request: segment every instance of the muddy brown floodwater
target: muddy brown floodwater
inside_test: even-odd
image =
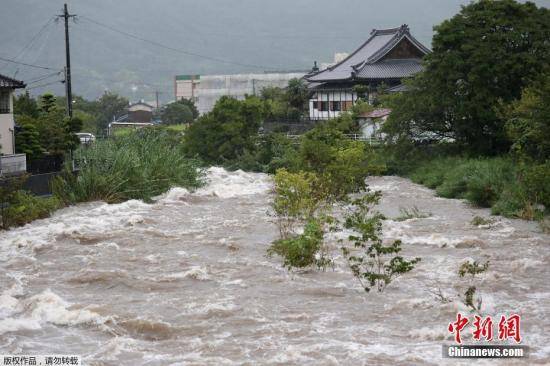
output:
[[[531,347],[530,358],[522,364],[550,364],[550,237],[541,233],[536,224],[496,217],[490,226],[476,227],[469,224],[474,216],[488,217],[490,211],[472,208],[462,201],[437,198],[432,191],[397,177],[370,178],[369,185],[384,194],[379,210],[391,219],[399,215],[399,208],[416,207],[433,215],[427,218],[384,222],[385,238],[404,240],[404,254],[423,258],[415,270],[391,284],[383,294],[365,294],[347,270],[335,239],[330,241],[337,264],[334,271],[291,273],[282,268],[280,258],[266,258],[266,249],[278,232],[268,215],[271,182],[268,176],[213,168],[209,170],[209,185],[192,194],[183,189],[173,189],[150,205],[136,200],[114,205],[99,203],[84,204],[61,210],[52,217],[0,234],[0,354],[79,354],[86,365],[413,365],[459,364],[441,357],[441,344],[454,340],[446,328],[459,311],[468,312],[455,295],[462,285],[457,274],[458,265],[467,259],[490,260],[490,270],[481,277],[480,291],[483,295],[482,314],[496,316],[518,312],[522,317],[523,344]],[[438,288],[453,301],[443,303],[430,293]],[[494,360],[475,364],[518,364]]]

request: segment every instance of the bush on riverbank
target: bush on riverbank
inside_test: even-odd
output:
[[[3,181],[0,187],[0,229],[9,229],[10,227],[21,226],[34,220],[47,217],[57,209],[61,207],[60,201],[56,197],[44,198],[40,198],[26,192],[21,188],[26,177],[14,177]]]
[[[129,135],[96,142],[92,146],[80,148],[75,154],[79,170],[77,176],[67,169],[62,176],[54,181],[54,194],[66,204],[98,200],[102,200],[110,203],[123,201],[131,199],[141,199],[147,201],[177,185],[190,189],[199,188],[203,183],[202,179],[203,174],[198,161],[184,157],[180,150],[179,141],[171,138],[166,131],[158,130],[143,130]]]
[[[538,218],[550,209],[550,162],[536,165],[518,165],[510,158],[505,157],[491,158],[469,159],[457,157],[445,157],[426,161],[422,163],[409,174],[410,178],[415,182],[436,190],[438,195],[447,198],[462,198],[479,207],[491,207],[493,214],[528,219],[534,219]]]

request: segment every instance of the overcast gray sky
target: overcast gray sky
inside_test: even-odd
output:
[[[236,73],[262,71],[266,69],[289,70],[310,68],[314,60],[322,62],[331,60],[335,52],[350,52],[366,39],[373,28],[395,27],[407,23],[418,39],[430,46],[433,26],[454,15],[466,1],[459,0],[192,0],[70,0],[70,12],[78,15],[77,23],[71,23],[74,87],[75,92],[93,99],[106,89],[113,90],[132,98],[148,98],[155,89],[162,91],[164,100],[173,97],[173,77],[177,74]],[[22,62],[60,69],[64,66],[63,28],[61,23],[48,22],[63,6],[63,0],[1,0],[0,25],[0,57],[15,58]],[[0,73],[30,81],[35,80],[53,71],[14,66],[0,61]],[[110,27],[184,51],[217,59],[203,58],[158,47],[109,30],[96,23],[101,23]],[[62,93],[63,86],[54,84],[32,90],[39,93],[49,90]],[[53,76],[31,84],[37,86],[56,80]],[[550,6],[550,0],[539,0],[538,5]]]

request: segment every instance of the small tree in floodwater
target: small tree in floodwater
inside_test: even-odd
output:
[[[371,207],[380,201],[381,193],[366,193],[362,198],[353,200],[350,212],[345,215],[345,228],[352,230],[358,234],[349,236],[349,240],[354,243],[355,250],[342,247],[342,251],[347,260],[352,272],[367,293],[374,289],[381,293],[397,277],[411,271],[421,259],[415,258],[408,260],[399,255],[402,243],[399,239],[389,245],[385,245],[382,240],[382,221],[384,217],[379,213],[371,213]]]
[[[467,288],[464,293],[462,300],[466,306],[470,308],[474,311],[479,312],[481,308],[482,303],[482,299],[481,295],[477,295],[476,276],[487,271],[489,265],[488,261],[482,264],[476,261],[467,261],[462,263],[459,269],[458,273],[461,279],[469,276],[470,282]]]
[[[333,263],[324,240],[325,228],[333,219],[326,214],[327,206],[327,195],[319,178],[314,172],[303,172],[291,173],[284,169],[279,169],[275,175],[274,200],[271,205],[274,212],[279,230],[280,239],[273,242],[268,251],[268,255],[277,254],[284,259],[283,265],[290,270],[294,268],[305,268],[314,266],[324,270]],[[298,228],[303,227],[303,233],[299,233]]]

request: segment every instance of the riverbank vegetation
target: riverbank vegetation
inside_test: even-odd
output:
[[[62,206],[61,202],[56,197],[44,198],[39,198],[23,190],[23,184],[27,177],[25,176],[11,177],[4,180],[0,186],[0,219],[0,229],[8,230],[11,227],[23,225],[34,220],[47,217]]]
[[[542,220],[550,211],[550,68],[550,47],[547,41],[550,37],[550,10],[533,4],[507,1],[478,1],[462,8],[459,14],[437,26],[433,42],[433,52],[425,58],[425,71],[405,83],[409,91],[381,97],[382,103],[393,111],[383,129],[388,138],[384,153],[389,172],[410,177],[414,181],[436,190],[439,196],[451,198],[462,198],[479,207],[491,207],[493,213],[510,217]]]
[[[175,186],[180,186],[189,189],[195,189],[202,185],[203,173],[197,160],[185,158],[181,152],[181,145],[178,138],[173,138],[169,132],[161,129],[144,129],[121,137],[99,141],[92,145],[78,150],[73,157],[78,169],[75,175],[68,163],[63,174],[54,181],[53,187],[54,195],[67,204],[90,201],[100,200],[111,203],[134,199],[148,201]]]
[[[80,202],[99,201],[115,203],[133,199],[139,199],[148,202],[173,187],[184,187],[190,190],[196,189],[204,184],[204,171],[198,160],[188,158],[183,155],[180,135],[164,128],[155,128],[135,131],[125,135],[97,141],[93,144],[82,146],[69,155],[63,172],[53,180],[52,186],[53,196],[45,198],[36,197],[22,189],[25,177],[16,177],[4,180],[0,186],[0,222],[3,229],[23,225],[36,219],[47,217],[57,209]]]

